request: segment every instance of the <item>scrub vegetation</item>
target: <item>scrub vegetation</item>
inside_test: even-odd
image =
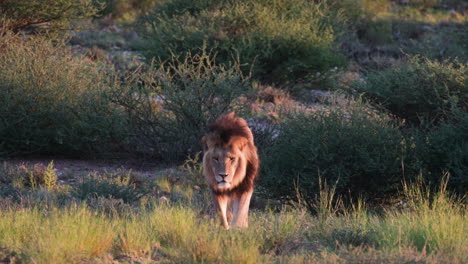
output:
[[[148,0],[12,1],[0,2],[0,245],[0,262],[5,263],[458,263],[468,263],[466,207],[468,176],[467,2],[451,0],[419,0],[401,1],[379,0],[268,0]],[[248,229],[225,231],[218,227],[200,165],[201,138],[208,124],[222,114],[234,111],[248,121],[259,150],[261,170],[252,205],[251,225]],[[81,169],[62,168],[60,159],[77,159],[122,164],[135,160],[158,167],[144,172],[127,169],[101,169],[81,164]],[[47,162],[32,162],[36,156]]]

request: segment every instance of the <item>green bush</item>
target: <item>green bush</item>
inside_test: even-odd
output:
[[[411,124],[415,124],[419,125],[425,122],[436,122],[449,119],[453,117],[454,110],[459,109],[466,111],[468,110],[468,88],[466,76],[468,75],[466,64],[446,61],[439,62],[417,57],[409,57],[408,63],[400,65],[381,71],[373,71],[368,74],[365,82],[358,82],[354,83],[353,88],[359,92],[363,92],[366,97],[385,107],[392,113],[398,117],[405,119]]]
[[[425,25],[420,25],[414,29],[421,36],[418,41],[411,41],[404,49],[405,52],[422,55],[432,60],[442,60],[448,58],[457,58],[462,63],[468,63],[468,35],[465,30],[467,24],[449,23],[448,25],[439,28],[434,32],[430,34],[424,34],[424,30],[420,29]],[[417,23],[413,22],[399,22],[399,27],[402,32],[409,25]]]
[[[377,21],[364,25],[366,26],[358,29],[357,33],[360,39],[364,40],[369,43],[375,45],[382,45],[392,43],[393,39],[392,38],[392,24],[387,21]]]
[[[50,32],[60,29],[67,29],[71,21],[78,18],[91,17],[97,14],[98,10],[94,4],[93,6],[93,0],[4,0],[0,2],[0,14],[2,14],[2,19],[6,19],[10,22],[2,26],[5,26],[16,32],[21,31],[36,33]],[[0,32],[2,31],[2,27],[0,26]]]
[[[408,3],[410,5],[412,5],[421,8],[432,8],[437,7],[444,1],[442,0],[409,0]]]
[[[349,193],[356,197],[362,194],[373,197],[381,197],[394,193],[402,179],[402,172],[401,165],[408,154],[403,136],[395,122],[385,117],[374,114],[358,107],[347,111],[337,110],[311,115],[299,114],[288,119],[282,126],[279,132],[279,136],[271,147],[265,149],[262,153],[262,163],[263,173],[260,181],[270,192],[274,196],[295,196],[297,191],[309,198],[319,193],[319,176],[329,184],[336,184],[336,192],[340,194]],[[411,168],[407,168],[408,175]]]
[[[90,175],[79,180],[74,191],[74,196],[82,200],[88,200],[97,199],[101,197],[111,199],[121,199],[125,203],[129,203],[137,201],[145,194],[144,190],[136,188],[136,184],[132,180],[131,175],[101,174],[103,175]]]
[[[93,0],[96,7],[100,9],[99,15],[102,16],[110,15],[123,21],[132,21],[138,16],[154,6],[157,3],[162,1],[160,0],[107,0]]]
[[[340,26],[344,26],[349,29],[362,29],[375,18],[378,13],[387,11],[391,8],[390,4],[388,0],[325,0],[326,3],[330,9],[340,20],[330,21],[338,25],[344,23]]]
[[[199,1],[173,0],[157,6],[151,13],[142,20],[146,42],[141,48],[148,58],[160,58],[164,60],[170,58],[172,54],[183,55],[188,51],[195,51],[205,46],[209,49],[213,49],[217,54],[218,62],[225,64],[239,57],[244,73],[248,72],[253,67],[254,76],[262,80],[284,83],[304,78],[313,73],[320,72],[344,64],[344,57],[338,53],[335,44],[335,36],[333,28],[327,21],[327,10],[326,5],[302,0],[286,1],[282,0],[270,1],[227,1],[213,0]]]
[[[147,71],[134,74],[112,94],[112,99],[126,110],[132,131],[132,141],[138,150],[169,160],[186,158],[188,154],[193,154],[201,150],[201,139],[208,124],[224,113],[236,109],[235,99],[249,88],[248,79],[243,76],[239,69],[238,65],[229,66],[217,65],[213,56],[202,50],[201,54],[195,55],[188,54],[183,60],[173,56],[168,62],[158,66],[153,64]]]
[[[450,122],[443,122],[440,126],[432,128],[427,132],[419,132],[417,148],[417,155],[422,163],[422,165],[427,172],[424,175],[426,179],[431,185],[435,186],[441,182],[441,176],[445,172],[450,174],[448,184],[451,189],[463,194],[468,188],[468,179],[467,175],[468,169],[468,113],[464,112],[456,114],[455,119]]]
[[[105,98],[104,93],[109,90],[104,71],[99,65],[89,63],[81,57],[75,56],[64,46],[42,38],[34,38],[27,40],[6,33],[0,40],[0,155],[13,155],[29,153],[68,154],[69,155],[87,153],[98,150],[108,151],[112,147],[111,143],[123,141],[125,126],[116,108]]]

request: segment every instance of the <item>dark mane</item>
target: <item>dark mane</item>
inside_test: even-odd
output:
[[[208,132],[218,134],[222,143],[227,144],[232,137],[237,136],[243,137],[248,139],[249,141],[253,143],[253,137],[251,132],[245,120],[241,118],[234,116],[234,113],[230,113],[219,118],[213,123],[208,127]]]

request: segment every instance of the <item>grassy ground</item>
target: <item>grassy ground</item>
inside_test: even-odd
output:
[[[334,188],[322,184],[322,189],[311,213],[298,203],[278,208],[261,202],[261,195],[256,195],[248,229],[224,231],[212,215],[209,193],[201,178],[199,163],[191,161],[181,168],[161,170],[149,177],[145,174],[124,170],[85,172],[62,173],[58,175],[52,163],[46,167],[42,165],[10,165],[5,162],[0,173],[1,184],[0,235],[0,259],[7,263],[380,263],[466,263],[468,256],[467,220],[463,201],[448,194],[443,183],[436,192],[430,192],[421,181],[404,186],[402,202],[397,206],[377,210],[369,207],[360,199],[346,207],[334,193]]]

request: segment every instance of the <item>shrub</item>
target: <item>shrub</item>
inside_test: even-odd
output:
[[[237,65],[228,66],[216,65],[215,58],[203,50],[199,55],[193,55],[189,54],[182,59],[174,56],[167,62],[157,67],[153,64],[146,73],[142,73],[138,79],[128,80],[129,85],[122,85],[112,97],[115,102],[125,108],[128,114],[132,129],[135,133],[133,139],[140,151],[144,151],[161,158],[168,159],[182,159],[201,150],[201,138],[205,132],[206,127],[220,115],[230,110],[235,110],[234,100],[249,87],[248,79],[243,76]]]
[[[441,3],[444,0],[412,0],[408,1],[408,4],[421,8],[431,8],[438,7]]]
[[[411,124],[420,124],[426,122],[436,122],[452,118],[455,109],[468,110],[468,88],[466,77],[468,73],[466,65],[458,62],[451,62],[447,61],[439,62],[417,57],[410,57],[407,64],[403,64],[398,66],[381,71],[374,71],[369,73],[365,82],[356,82],[353,86],[358,92],[363,92],[366,97],[384,106],[392,113],[401,118],[405,119]]]
[[[133,182],[130,174],[106,174],[102,175],[90,175],[79,180],[74,193],[76,197],[82,200],[96,199],[101,197],[111,199],[121,199],[125,203],[129,203],[137,201],[144,195],[144,190],[136,188],[136,184]]]
[[[424,34],[423,24],[413,29],[420,34],[422,34],[418,41],[413,41],[403,49],[410,54],[420,54],[432,60],[442,60],[448,58],[456,58],[461,62],[466,64],[468,61],[468,37],[464,30],[465,27],[463,23],[449,23],[448,25],[439,27],[437,31],[430,34]],[[416,22],[399,22],[399,30],[402,31],[410,25]]]
[[[450,175],[448,185],[450,189],[455,190],[463,194],[468,188],[468,177],[466,177],[468,170],[468,113],[465,112],[461,113],[457,113],[455,119],[450,122],[443,122],[440,126],[431,128],[426,132],[419,132],[417,138],[418,140],[416,153],[419,158],[426,173],[424,175],[426,179],[430,184],[435,186],[440,183],[441,179],[440,175],[447,171]]]
[[[362,30],[367,25],[375,18],[378,13],[384,12],[389,10],[391,6],[388,0],[326,0],[327,3],[330,9],[339,19],[332,22],[350,29],[358,29]]]
[[[334,110],[330,112],[322,112],[315,115],[299,114],[288,119],[281,127],[278,138],[271,147],[265,149],[262,154],[263,173],[260,181],[270,192],[274,196],[294,196],[298,191],[308,199],[319,193],[319,176],[329,184],[336,183],[336,192],[340,194],[350,191],[352,196],[365,195],[381,197],[395,192],[402,176],[401,165],[407,154],[405,149],[406,143],[396,123],[388,118],[370,113],[360,108],[351,109],[346,112],[339,110]]]
[[[197,1],[175,0],[157,6],[148,16],[143,19],[144,35],[147,43],[141,47],[148,58],[155,58],[167,59],[171,57],[171,53],[182,55],[189,51],[195,51],[204,46],[215,51],[218,55],[219,63],[231,62],[233,57],[239,57],[244,73],[248,72],[253,64],[254,76],[263,80],[278,82],[294,81],[305,77],[312,73],[323,71],[336,66],[344,65],[344,58],[336,51],[335,42],[335,35],[332,27],[326,23],[326,5],[303,0],[285,1],[221,1],[217,0],[205,1]]]
[[[4,0],[0,2],[0,13],[4,16],[2,17],[11,21],[5,25],[2,25],[15,31],[15,32],[22,31],[38,33],[48,32],[59,29],[66,29],[72,19],[94,16],[99,10],[93,5],[93,0],[18,0]],[[4,30],[0,25],[0,33]]]
[[[123,21],[131,21],[135,20],[137,16],[142,14],[147,10],[151,8],[160,1],[148,0],[97,0],[93,0],[96,7],[100,9],[99,15],[101,16],[110,15]]]
[[[27,166],[23,164],[16,166],[9,166],[4,164],[2,169],[0,171],[0,183],[9,185],[20,188],[23,187],[38,188],[43,187],[50,191],[57,188],[57,175],[54,166],[53,162],[50,162],[47,167],[46,167],[39,163],[32,166]]]
[[[87,62],[83,57],[75,56],[61,43],[57,43],[38,37],[28,40],[6,33],[0,40],[0,113],[0,155],[15,155],[29,153],[41,153],[74,155],[104,149],[109,150],[111,143],[123,141],[125,130],[124,121],[119,114],[118,110],[107,100],[104,94],[109,88],[101,66]]]

